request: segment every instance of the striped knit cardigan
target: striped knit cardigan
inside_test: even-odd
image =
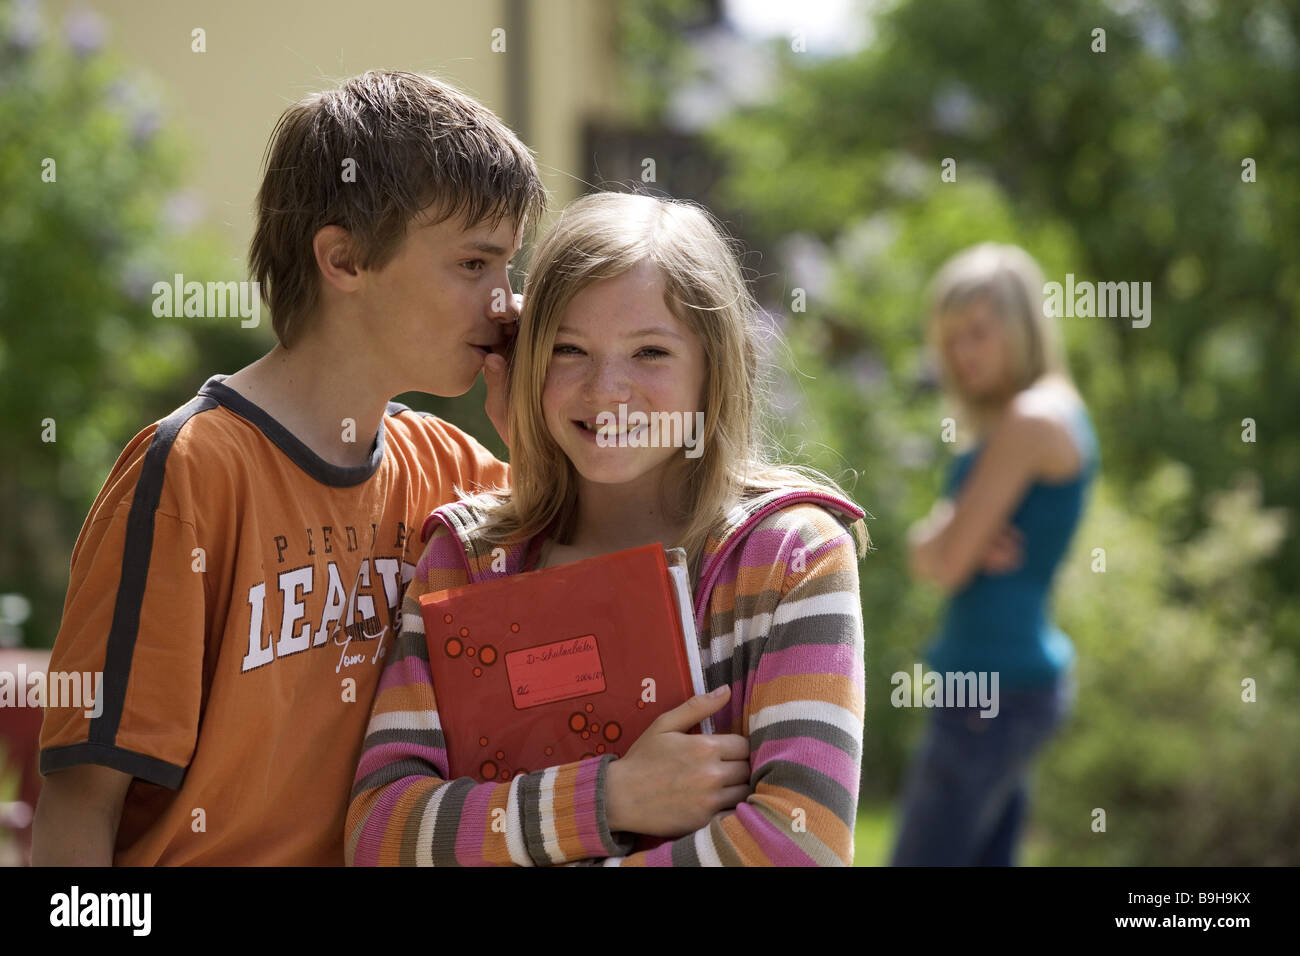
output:
[[[501,783],[448,778],[447,757],[431,680],[419,595],[520,571],[525,547],[508,549],[503,570],[493,570],[493,553],[475,534],[484,514],[470,505],[453,504],[437,509],[424,526],[434,531],[404,598],[399,641],[379,683],[351,796],[345,834],[347,865],[848,865],[852,863],[864,717],[864,649],[855,542],[847,526],[864,513],[847,500],[812,491],[773,491],[745,501],[728,516],[723,534],[709,539],[695,591],[695,612],[707,689],[730,683],[730,702],[714,716],[716,732],[746,735],[750,741],[751,796],[695,833],[632,854],[635,834],[610,833],[605,816],[606,755],[529,773]]]

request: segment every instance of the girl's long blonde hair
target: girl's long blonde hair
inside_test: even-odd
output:
[[[510,378],[511,490],[470,500],[489,512],[481,533],[491,544],[526,541],[555,522],[558,541],[568,540],[577,511],[577,482],[573,465],[551,435],[542,413],[543,389],[557,331],[567,307],[579,292],[594,282],[621,276],[648,259],[663,275],[666,307],[701,338],[706,360],[704,427],[698,458],[682,457],[684,499],[676,504],[687,525],[677,546],[686,549],[693,578],[698,575],[707,540],[734,506],[752,495],[781,488],[814,490],[847,498],[835,481],[812,469],[778,465],[764,454],[761,435],[758,307],[744,280],[730,239],[706,211],[687,202],[634,194],[603,192],[582,197],[569,205],[535,252],[527,282]],[[863,521],[852,524],[860,556],[870,542]]]
[[[1001,406],[985,404],[964,393],[951,369],[943,342],[944,320],[979,302],[986,301],[1006,332],[1010,347],[1012,390],[1017,393],[1049,378],[1073,388],[1057,322],[1042,309],[1044,277],[1040,267],[1030,254],[1018,246],[987,242],[972,246],[952,256],[939,270],[930,286],[928,340],[938,359],[944,389],[979,432],[985,428]]]

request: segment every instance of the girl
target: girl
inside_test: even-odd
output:
[[[345,835],[348,864],[849,865],[852,860],[864,710],[863,640],[856,563],[868,544],[861,511],[827,478],[765,461],[758,446],[756,309],[727,241],[707,215],[691,204],[606,192],[574,201],[535,253],[511,373],[512,489],[442,507],[427,520],[428,545],[404,598],[402,631],[380,683],[353,790]],[[705,681],[710,691],[661,716],[620,760],[608,754],[489,783],[449,777],[417,598],[423,593],[657,542],[687,551]],[[597,439],[596,418],[622,406],[633,412],[703,412],[703,432],[695,448],[611,446]],[[630,853],[636,833],[665,838],[654,849]],[[717,734],[689,735],[686,730],[713,713]]]
[[[1072,696],[1072,644],[1050,619],[1050,583],[1081,516],[1087,491],[1098,464],[1096,440],[1086,410],[1068,375],[1055,325],[1040,306],[1044,279],[1034,259],[1016,247],[983,244],[955,256],[937,275],[931,296],[931,339],[940,358],[945,386],[962,411],[958,421],[974,432],[976,446],[955,459],[943,497],[928,518],[914,526],[910,535],[912,573],[941,585],[952,596],[938,638],[926,655],[937,672],[984,674],[995,698],[991,706],[946,706],[936,711],[905,786],[901,825],[894,865],[1010,865],[1026,806],[1026,780],[1031,760],[1063,720]]]

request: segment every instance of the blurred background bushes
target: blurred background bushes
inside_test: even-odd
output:
[[[786,455],[830,472],[869,513],[875,548],[861,566],[869,686],[858,863],[884,862],[901,775],[928,714],[888,706],[891,673],[911,670],[937,622],[941,596],[906,576],[904,530],[931,506],[954,448],[939,441],[945,406],[923,341],[925,284],[948,255],[982,240],[1018,243],[1037,256],[1049,280],[1151,281],[1152,324],[1141,330],[1120,319],[1062,318],[1072,369],[1101,437],[1103,472],[1058,584],[1057,618],[1078,649],[1078,710],[1037,769],[1027,860],[1053,864],[1300,864],[1300,827],[1300,542],[1292,531],[1300,481],[1300,332],[1295,321],[1300,300],[1300,3],[1295,0],[1064,0],[1056,3],[917,0],[860,6],[869,43],[848,52],[795,51],[789,35],[737,41],[718,1],[650,0],[617,6],[621,120],[588,128],[586,183],[657,190],[707,203],[746,245],[745,262],[773,330],[771,434]],[[94,29],[72,22],[62,36],[13,1],[0,4],[0,434],[10,452],[0,462],[0,590],[28,597],[27,643],[47,647],[57,630],[73,540],[114,458],[135,431],[187,400],[207,374],[234,371],[271,346],[268,316],[257,335],[239,334],[237,320],[154,319],[150,284],[178,272],[195,281],[244,279],[243,249],[229,250],[196,227],[187,195],[188,148],[166,123],[163,93],[100,48]],[[441,413],[503,451],[482,411],[481,384],[463,400],[401,399]],[[737,85],[687,124],[680,96],[720,86],[744,64],[763,89]],[[40,158],[56,161],[61,188],[40,181]],[[663,159],[654,184],[640,177],[642,155]],[[42,443],[43,419],[56,418],[57,444]],[[956,159],[957,182],[940,181],[943,159]],[[1106,834],[1092,831],[1094,808],[1106,810]],[[1242,442],[1244,418],[1256,422],[1257,442]],[[1243,159],[1255,160],[1255,182],[1242,182]],[[1106,52],[1093,52],[1095,28],[1106,30]],[[1105,550],[1106,571],[1093,571],[1096,548]],[[1255,701],[1242,701],[1244,680],[1255,682]]]

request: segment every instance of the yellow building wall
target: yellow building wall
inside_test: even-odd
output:
[[[86,7],[104,19],[109,51],[150,76],[163,97],[166,122],[181,127],[195,150],[188,182],[201,198],[203,222],[224,237],[241,261],[247,249],[264,148],[281,110],[303,96],[367,69],[384,68],[433,73],[477,98],[514,126],[520,119],[509,115],[507,70],[521,43],[526,40],[527,142],[537,155],[555,210],[581,192],[581,129],[586,118],[610,115],[615,108],[613,5],[605,0],[522,0],[527,37],[506,33],[506,52],[492,52],[493,29],[508,27],[509,0],[371,0],[357,3],[350,0],[101,0],[49,0],[43,7],[48,33],[61,37],[66,15]],[[206,53],[192,52],[192,30],[205,30]]]

